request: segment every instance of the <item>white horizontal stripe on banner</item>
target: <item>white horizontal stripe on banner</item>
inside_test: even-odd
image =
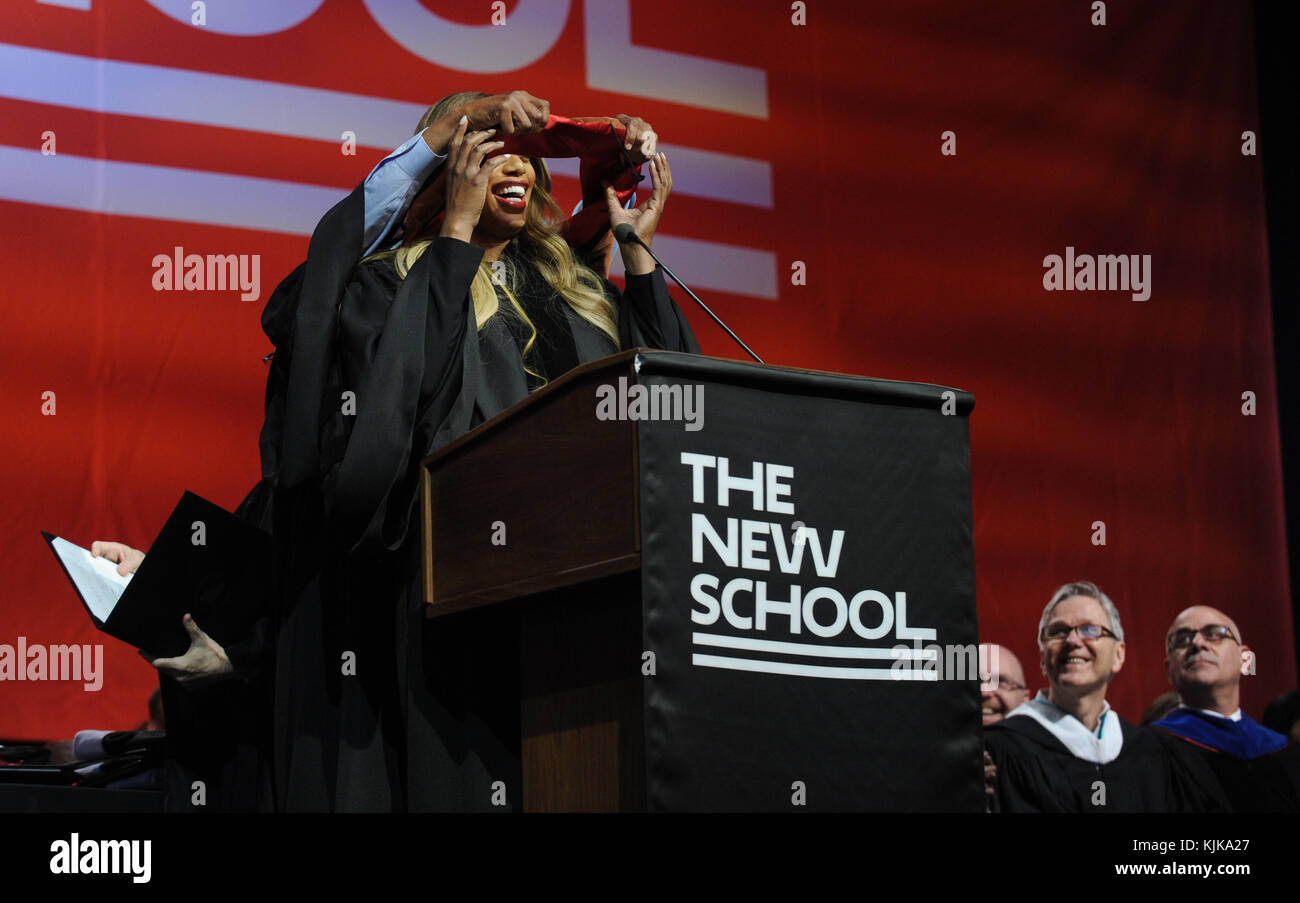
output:
[[[97,58],[0,43],[0,96],[72,108],[341,143],[344,130],[354,132],[359,145],[388,151],[409,139],[426,106],[420,104],[249,78]],[[767,161],[674,145],[660,147],[669,155],[677,194],[765,208],[772,208],[772,168]],[[577,159],[557,160],[554,171],[577,179]]]
[[[937,651],[933,649],[923,649],[903,648],[899,649],[824,645],[778,641],[702,633],[692,633],[692,642],[698,645],[818,657],[880,660],[937,660]]]
[[[698,666],[732,670],[839,679],[874,680],[938,680],[937,672],[931,671],[912,674],[905,669],[896,672],[888,668],[856,668],[798,664],[773,661],[764,661],[697,654],[693,654],[691,663]]]
[[[687,239],[664,235],[655,235],[652,246],[656,254],[693,290],[705,289],[768,299],[777,299],[777,258],[773,252],[694,239]],[[624,269],[621,254],[612,253],[610,275],[624,275]],[[689,298],[679,298],[679,305],[695,307]]]
[[[44,155],[38,151],[0,145],[0,199],[101,213],[244,228],[260,231],[310,235],[323,214],[346,195],[338,188],[187,169],[89,158],[66,154]],[[695,287],[775,299],[775,254],[690,239],[657,236],[654,247]],[[622,273],[621,256],[615,252],[613,262]]]
[[[643,96],[695,105],[763,119],[768,117],[766,72],[762,69],[681,53],[636,45],[632,42],[629,4],[588,0],[584,5],[586,20],[585,36],[589,86],[635,96]]]
[[[358,144],[390,150],[409,138],[426,107],[419,104],[256,79],[77,55],[10,44],[0,44],[0,94],[11,98],[87,110],[338,142],[344,130],[356,132]]]
[[[43,156],[39,151],[0,146],[0,199],[101,213],[254,229],[260,231],[310,235],[323,214],[347,194],[337,188],[161,166],[113,161],[62,154]]]

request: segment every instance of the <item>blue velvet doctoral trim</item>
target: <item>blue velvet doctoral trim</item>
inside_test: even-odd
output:
[[[1197,744],[1247,760],[1252,759],[1278,751],[1287,745],[1286,737],[1258,724],[1243,713],[1240,721],[1210,715],[1188,709],[1178,709],[1159,721],[1155,722],[1153,726]]]

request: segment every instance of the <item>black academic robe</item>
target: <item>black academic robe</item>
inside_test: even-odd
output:
[[[417,537],[411,529],[419,460],[526,395],[529,385],[514,333],[504,317],[476,330],[469,287],[482,259],[482,250],[451,238],[437,238],[401,281],[386,260],[357,265],[364,202],[360,187],[327,214],[313,234],[307,262],[287,278],[270,300],[262,322],[277,349],[268,383],[267,418],[262,437],[264,475],[275,484],[275,766],[279,809],[372,811],[489,808],[488,781],[513,783],[507,799],[518,802],[518,751],[510,737],[509,675],[499,669],[478,679],[460,665],[468,651],[456,626],[426,622],[419,591]],[[607,284],[618,314],[621,345],[699,352],[698,344],[659,273],[629,279],[624,296]],[[612,353],[612,342],[564,307],[550,308],[570,334],[551,333],[538,363],[556,360],[554,346],[570,347],[577,363]],[[528,282],[517,285],[524,306],[537,312],[553,301]]]
[[[233,678],[184,685],[162,672],[159,676],[166,726],[164,781],[167,811],[197,813],[265,811],[274,808],[270,748],[271,729],[272,649],[270,617],[259,618],[248,635],[223,647],[233,666]],[[261,481],[234,513],[268,531],[270,526],[270,486]],[[269,592],[270,574],[263,575]]]
[[[166,729],[164,776],[167,811],[197,813],[266,811],[273,807],[270,749],[270,670],[259,667],[254,660],[269,646],[263,637],[250,638],[237,646],[225,647],[238,675],[206,684],[183,685],[167,675],[160,675]]]
[[[995,794],[990,807],[997,812],[1190,812],[1223,811],[1227,808],[1219,793],[1215,778],[1195,756],[1177,748],[1171,740],[1148,728],[1137,728],[1120,719],[1123,740],[1120,756],[1102,766],[1074,756],[1053,734],[1031,717],[1021,715],[1006,718],[985,729],[985,745],[997,769]]]
[[[1300,747],[1290,746],[1275,750],[1274,745],[1284,743],[1284,738],[1264,729],[1246,716],[1236,722],[1183,708],[1155,723],[1152,728],[1163,733],[1201,759],[1214,774],[1232,810],[1238,812],[1300,812]]]
[[[1292,746],[1274,753],[1248,760],[1223,752],[1207,748],[1181,738],[1176,738],[1173,742],[1186,746],[1193,754],[1200,757],[1217,778],[1223,797],[1233,812],[1300,812],[1300,747]]]

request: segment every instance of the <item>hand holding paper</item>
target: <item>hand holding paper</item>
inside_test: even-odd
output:
[[[102,557],[118,564],[117,573],[121,576],[127,576],[135,572],[144,559],[145,553],[122,543],[107,541],[94,541],[90,549],[92,557]]]

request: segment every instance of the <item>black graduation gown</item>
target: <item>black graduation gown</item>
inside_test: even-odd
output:
[[[1075,757],[1059,740],[1033,718],[1024,715],[1005,718],[985,730],[985,745],[998,771],[991,809],[996,812],[1190,812],[1223,811],[1227,808],[1220,795],[1215,778],[1195,756],[1187,754],[1158,732],[1120,721],[1123,738],[1120,756],[1103,766]],[[1093,798],[1101,798],[1093,784],[1104,781],[1105,805],[1094,805]]]
[[[514,335],[502,319],[476,331],[469,288],[483,255],[480,248],[449,238],[437,238],[400,282],[386,260],[355,266],[361,241],[361,187],[327,214],[313,234],[307,262],[285,280],[269,301],[262,321],[277,350],[268,384],[262,470],[275,482],[275,764],[277,805],[284,810],[384,811],[488,807],[481,778],[518,772],[517,756],[502,727],[502,673],[494,673],[483,687],[457,677],[464,646],[454,630],[426,623],[418,583],[417,537],[410,532],[419,460],[526,395],[529,387]],[[699,352],[695,338],[658,272],[628,279],[628,292],[621,297],[607,284],[618,313],[621,345]],[[568,325],[577,363],[615,351],[604,335],[563,309],[557,319]],[[524,306],[539,311],[549,300],[522,285]]]
[[[183,685],[167,675],[159,675],[166,723],[164,782],[167,811],[197,813],[268,811],[273,805],[270,754],[270,672],[262,659],[270,647],[269,638],[259,634],[225,648],[238,676],[204,685]]]
[[[164,781],[167,811],[197,813],[266,811],[274,807],[270,753],[272,677],[270,619],[265,617],[256,622],[248,636],[224,646],[235,677],[207,683],[182,684],[164,673],[159,675],[166,725]],[[270,530],[270,486],[260,481],[235,512],[237,516]],[[269,605],[269,573],[266,578]]]
[[[1251,759],[1245,759],[1169,733],[1172,742],[1184,746],[1190,753],[1199,757],[1216,777],[1223,797],[1233,812],[1300,812],[1300,746],[1290,746],[1276,752]]]

